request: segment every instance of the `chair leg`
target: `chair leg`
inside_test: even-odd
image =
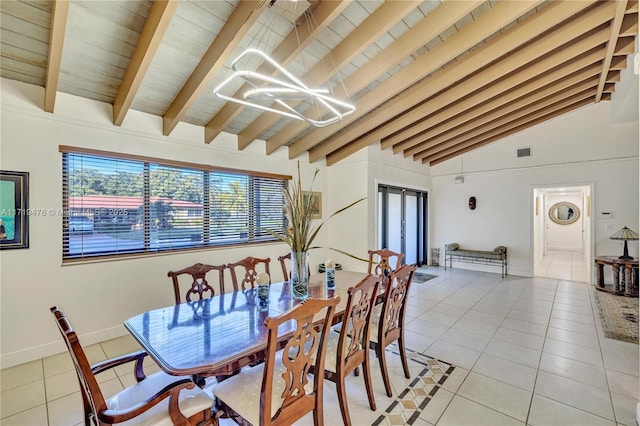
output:
[[[368,353],[362,365],[363,367],[365,385],[368,397],[370,408],[372,411],[376,411],[375,395],[374,397],[373,390],[372,381]]]
[[[378,345],[377,344],[376,350],[376,354],[378,358],[383,379],[387,396],[392,398],[392,392],[391,388],[390,381],[387,369],[386,360],[385,349]]]
[[[351,426],[351,424],[348,406],[346,393],[345,382],[345,377],[340,377],[336,382],[336,387],[338,399],[343,420],[344,426]]]
[[[405,345],[404,338],[404,333],[400,333],[399,343],[399,347],[401,359],[402,364],[405,376],[407,379],[411,378],[410,371],[408,366],[408,362],[407,358]]]

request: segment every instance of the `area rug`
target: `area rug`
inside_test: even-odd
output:
[[[437,277],[436,275],[433,275],[425,273],[417,273],[417,271],[414,275],[413,281],[418,283],[422,283]]]
[[[638,314],[639,307],[638,298],[632,298],[608,293],[600,291],[595,291],[595,297],[596,303],[601,317],[603,330],[606,337],[632,343],[639,343]]]
[[[407,355],[409,364],[418,364],[424,368],[412,379],[408,387],[398,393],[395,399],[375,421],[372,426],[385,425],[393,426],[398,425],[412,425],[426,408],[438,391],[455,369],[453,365],[407,348]],[[397,344],[388,346],[387,351],[390,355],[399,356]]]

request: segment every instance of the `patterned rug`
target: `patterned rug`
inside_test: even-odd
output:
[[[595,291],[595,298],[602,322],[604,333],[606,337],[632,343],[639,343],[639,336],[638,313],[639,309],[638,298],[634,298],[616,295],[600,291]]]
[[[417,376],[413,377],[408,387],[399,393],[383,414],[379,416],[372,426],[385,425],[393,426],[398,425],[412,425],[417,419],[447,379],[455,369],[453,365],[433,358],[421,353],[407,349],[408,362],[418,364],[424,367]],[[388,347],[387,351],[399,357],[398,347],[394,344]]]

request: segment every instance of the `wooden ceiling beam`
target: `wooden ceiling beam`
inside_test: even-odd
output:
[[[464,98],[460,101],[453,103],[450,107],[442,109],[436,113],[429,116],[421,122],[414,125],[418,130],[426,129],[415,135],[401,141],[393,146],[393,152],[397,153],[404,150],[405,158],[421,150],[418,146],[425,141],[459,125],[464,120],[460,118],[468,116],[467,111],[473,111],[479,114],[498,107],[514,99],[565,76],[578,71],[591,64],[599,68],[605,51],[604,44],[585,53],[576,58],[572,57],[571,49],[576,48],[580,51],[580,42],[574,42],[571,47],[539,61],[525,70],[539,75],[527,83],[529,75],[521,77],[519,73],[508,76],[509,78]],[[626,56],[617,56],[613,63],[618,69],[626,69]],[[619,55],[629,54],[628,50],[633,48],[633,44],[619,46],[615,53]],[[445,99],[456,99],[447,91],[438,95],[438,98],[429,101],[430,104],[437,104],[442,95]],[[382,141],[382,150],[389,147],[391,137]],[[565,61],[562,67],[557,66],[558,59]],[[416,133],[409,129],[407,133]],[[604,30],[601,36],[606,36]],[[556,62],[549,62],[553,58]],[[480,105],[480,109],[475,108]]]
[[[143,29],[113,104],[113,124],[120,127],[135,97],[168,28],[175,11],[178,5],[178,1],[155,0],[151,8]]]
[[[506,131],[495,136],[484,139],[480,139],[473,144],[440,158],[431,160],[423,160],[422,163],[425,164],[429,163],[431,167],[450,159],[479,148],[495,141],[499,140],[516,133],[572,111],[593,103],[593,98],[589,98],[576,103],[565,108],[534,119],[515,128]]]
[[[560,101],[555,97],[556,102],[548,104],[544,102],[540,104],[540,108],[531,110],[528,114],[513,120],[509,120],[505,123],[501,123],[501,126],[493,128],[488,128],[487,131],[480,133],[474,133],[474,135],[446,149],[435,152],[428,155],[420,154],[414,156],[414,160],[427,160],[428,162],[472,145],[477,138],[486,139],[503,133],[511,129],[516,128],[534,119],[568,107],[584,100],[593,100],[595,95],[595,90],[597,82],[595,82],[590,88],[567,98],[561,97]]]
[[[299,155],[305,150],[310,150],[308,159],[312,162],[317,161],[344,144],[346,140],[350,141],[364,134],[364,130],[351,138],[354,131],[358,132],[361,125],[347,126],[367,114],[366,118],[357,123],[368,122],[371,116],[370,111],[379,106],[447,64],[454,59],[512,22],[538,5],[537,1],[523,1],[521,2],[501,2],[437,46],[424,54],[386,80],[376,88],[360,98],[355,102],[356,112],[329,128],[317,129],[305,135],[290,146],[290,157]],[[345,129],[337,138],[321,143],[341,129]],[[386,121],[395,114],[386,114]],[[371,130],[377,126],[372,124],[367,130]],[[518,26],[526,26],[524,22]],[[540,13],[544,14],[545,7]],[[344,133],[350,135],[345,137]]]
[[[169,135],[205,88],[210,80],[222,67],[225,62],[249,30],[269,4],[269,0],[261,0],[251,1],[240,1],[222,29],[209,48],[163,116],[163,135]]]
[[[532,60],[528,56],[523,60],[520,52],[526,51],[534,57],[540,57],[557,47],[557,41],[549,37],[542,37],[543,43],[535,43],[525,49],[520,49],[515,55],[520,56],[519,61],[513,60],[511,54],[505,59],[499,60],[508,52],[512,52],[546,31],[560,24],[593,3],[589,2],[554,2],[493,39],[480,48],[441,71],[415,85],[409,90],[387,102],[383,106],[352,125],[344,131],[314,148],[310,151],[310,160],[318,159],[341,146],[348,146],[340,151],[343,158],[380,139],[373,139],[372,134],[376,133],[375,128],[421,103],[425,100],[452,85],[465,87],[466,93],[473,93],[477,88],[478,82],[466,78],[478,70],[498,60],[493,70],[496,76],[486,75],[491,80],[482,84],[487,84],[519,68],[523,63]],[[611,7],[605,4],[594,7],[569,27],[583,27],[582,32],[577,29],[569,33],[574,37],[607,21],[610,16]],[[391,124],[393,131],[401,130],[401,126],[395,127]],[[458,34],[463,34],[463,28]],[[548,47],[543,51],[542,46]],[[331,156],[335,159],[340,157]]]
[[[603,46],[608,36],[608,29],[602,28],[578,39],[570,39],[575,33],[563,38],[551,32],[557,40],[566,40],[565,49],[557,49],[538,58],[539,53],[545,51],[547,43],[541,39],[530,46],[535,52],[524,49],[502,60],[522,60],[522,66],[514,72],[509,72],[509,68],[497,63],[476,74],[469,82],[475,84],[473,90],[467,82],[454,86],[428,100],[423,104],[395,119],[401,123],[393,123],[375,131],[373,137],[382,137],[382,150],[393,146],[394,154],[415,145],[416,138],[420,139],[435,126],[434,132],[444,131],[450,128],[449,119],[502,93],[511,92],[515,88],[523,89],[533,86],[531,82],[524,88],[519,87],[522,83],[538,77],[542,85],[552,78],[556,79],[601,60],[605,50]],[[386,137],[381,136],[401,125],[406,127]],[[525,65],[524,61],[530,57],[535,60]],[[537,42],[542,43],[541,50],[535,49]],[[458,98],[462,101],[453,104]],[[430,137],[434,134],[429,133],[426,137]]]
[[[453,129],[457,128],[467,122],[471,121],[478,115],[505,108],[511,102],[522,97],[527,96],[535,100],[539,92],[550,84],[570,78],[569,85],[598,74],[601,69],[601,60],[604,48],[585,56],[585,60],[567,61],[563,67],[556,68],[553,72],[540,74],[529,81],[523,78],[524,84],[513,87],[512,90],[505,90],[495,96],[481,96],[482,91],[471,96],[475,102],[463,111],[438,125],[412,136],[393,146],[393,153],[403,152],[406,158],[422,150],[422,146],[428,141],[441,139]],[[451,108],[459,109],[457,103]],[[450,114],[445,110],[446,114],[435,114],[438,116]],[[467,99],[458,103],[467,104]],[[428,121],[432,121],[430,116]]]
[[[350,76],[342,84],[334,88],[334,96],[338,98],[343,99],[355,94],[422,47],[437,37],[484,2],[483,0],[463,1],[448,0],[431,12],[421,21]],[[272,151],[284,145],[297,135],[308,127],[307,123],[299,121],[293,121],[268,140],[267,144]],[[317,113],[313,118],[322,118]]]
[[[308,85],[313,87],[323,85],[341,69],[379,38],[419,5],[423,1],[413,0],[411,1],[403,1],[385,2],[359,25],[329,53],[301,78]],[[238,146],[247,146],[283,118],[277,114],[263,113],[238,134]],[[280,147],[271,140],[267,142],[266,153],[271,154]],[[300,102],[292,102],[292,107],[296,107]]]
[[[532,97],[534,102],[529,99],[522,99],[509,105],[503,110],[478,117],[452,134],[450,139],[440,139],[428,141],[422,145],[422,150],[413,155],[413,159],[416,160],[435,155],[440,152],[452,148],[465,141],[495,129],[500,129],[522,118],[529,117],[537,112],[552,108],[560,102],[571,98],[571,104],[576,100],[571,97],[582,96],[581,99],[592,96],[598,83],[597,73],[590,78],[564,88],[564,81],[554,84]]]
[[[596,103],[600,102],[610,65],[616,46],[623,20],[626,12],[627,4],[627,0],[617,0],[615,13],[610,25],[610,37],[607,46],[607,51],[604,58],[600,81],[598,87],[595,101]]]
[[[471,109],[467,112],[454,120],[458,123],[445,132],[441,133],[434,137],[422,139],[420,143],[413,146],[404,152],[405,157],[420,153],[425,155],[425,151],[433,152],[440,148],[447,148],[456,144],[470,133],[477,132],[482,132],[485,125],[499,125],[505,118],[509,120],[527,107],[537,109],[539,104],[543,101],[552,103],[560,99],[549,100],[555,95],[565,97],[597,85],[598,79],[592,80],[597,77],[601,68],[600,64],[595,64],[586,68],[581,72],[576,73],[538,88],[532,92],[520,92],[518,96],[513,97],[509,96],[511,100],[500,105],[500,107],[487,109],[483,106]]]
[[[317,3],[314,11],[305,11],[310,15],[306,19],[302,19],[300,25],[294,27],[285,38],[274,50],[270,55],[276,62],[285,67],[296,58],[309,43],[341,13],[348,6],[349,2],[330,1]],[[245,107],[239,103],[227,102],[223,107],[209,122],[205,127],[205,143],[211,143],[242,111]],[[262,74],[274,76],[280,72],[264,61],[256,71]],[[242,98],[242,94],[253,87],[248,83],[244,83],[232,97]],[[244,149],[248,145],[239,141],[237,149]]]
[[[62,54],[69,7],[69,1],[65,0],[55,0],[52,5],[47,64],[45,80],[44,109],[47,112],[53,112],[54,110],[60,72]]]

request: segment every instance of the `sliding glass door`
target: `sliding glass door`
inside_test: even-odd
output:
[[[379,185],[378,191],[379,195],[378,228],[378,248],[385,248],[405,254],[404,263],[422,265],[427,263],[427,208],[428,202],[427,193],[410,189],[383,185]]]

